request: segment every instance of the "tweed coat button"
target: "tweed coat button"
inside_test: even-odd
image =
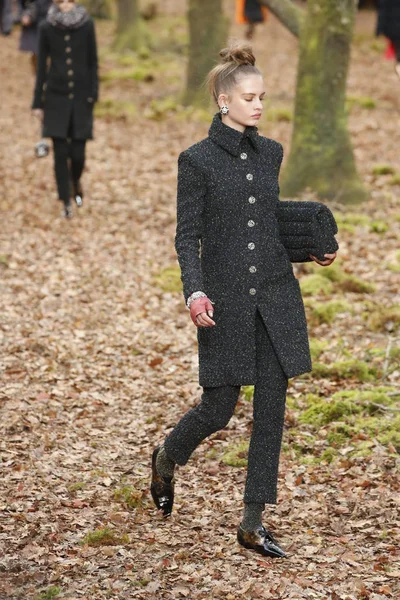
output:
[[[248,223],[248,227],[253,227],[255,226],[255,222],[253,220],[249,220]]]
[[[68,34],[64,36],[64,40],[67,41],[71,40],[70,39],[70,35]]]
[[[68,70],[67,74],[69,75],[67,76],[71,76],[69,77],[73,76],[74,72],[71,68],[70,70]]]
[[[246,175],[247,180],[252,181],[253,179],[253,175],[249,173],[249,174]]]
[[[74,82],[70,81],[69,83],[68,81],[68,85],[70,88],[74,87]]]
[[[251,274],[252,273],[256,273],[257,270],[255,266],[250,266],[249,270]]]
[[[254,196],[250,196],[248,199],[248,201],[250,204],[254,204],[256,202],[256,198]]]
[[[67,46],[65,49],[66,53],[70,53],[71,51],[71,47]]]
[[[256,289],[254,288],[250,288],[249,292],[251,296],[252,295],[255,295],[256,293]]]
[[[72,64],[72,60],[71,58],[67,58],[66,60],[66,64],[68,64],[68,65]]]
[[[73,99],[74,98],[74,94],[70,93],[68,96],[69,99]]]
[[[240,154],[240,158],[243,160],[246,160],[247,158],[247,153],[243,152]]]
[[[253,250],[255,249],[255,243],[251,242],[248,245],[248,249]]]

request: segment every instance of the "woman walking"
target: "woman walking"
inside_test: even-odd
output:
[[[83,200],[83,192],[80,180],[84,168],[86,140],[92,139],[93,121],[93,107],[98,98],[97,51],[94,24],[83,6],[75,4],[74,0],[58,0],[50,7],[46,21],[39,27],[39,46],[37,75],[32,108],[35,116],[43,120],[43,136],[52,138],[54,151],[54,166],[59,200],[63,203],[63,215],[68,218],[72,216],[71,207],[71,189],[77,205],[81,207]]]
[[[273,536],[262,524],[262,513],[266,504],[276,504],[278,469],[288,378],[311,370],[306,321],[299,286],[286,251],[280,241],[275,213],[279,203],[278,177],[283,154],[282,145],[258,134],[256,126],[261,115],[265,93],[263,80],[250,47],[237,45],[221,51],[222,62],[209,73],[209,88],[221,111],[214,118],[207,138],[184,151],[179,158],[176,248],[181,269],[185,297],[192,319],[198,330],[200,383],[203,388],[201,402],[184,416],[161,446],[153,451],[151,492],[156,505],[166,517],[172,510],[174,495],[174,469],[176,464],[185,465],[195,448],[208,436],[226,426],[234,412],[241,386],[255,384],[253,429],[250,443],[243,519],[238,529],[238,540],[241,545],[267,556],[284,557],[285,553]],[[325,259],[312,258],[324,266],[332,264],[335,254],[325,254]]]

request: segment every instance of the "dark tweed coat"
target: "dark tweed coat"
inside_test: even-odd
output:
[[[47,20],[39,26],[39,47],[36,83],[32,108],[44,108],[43,137],[67,138],[71,132],[74,139],[91,139],[93,124],[93,106],[98,97],[97,55],[94,22],[90,19],[77,29],[63,29],[53,26]],[[50,58],[50,67],[46,65]],[[72,131],[69,130],[72,122]]]
[[[398,41],[400,40],[400,0],[380,0],[378,7],[378,24],[377,33],[384,35],[391,40]]]
[[[292,377],[311,370],[306,320],[298,281],[294,276],[288,255],[280,240],[276,212],[279,202],[278,176],[283,155],[282,145],[272,140],[258,135],[256,128],[247,128],[243,134],[223,124],[218,113],[212,123],[208,138],[192,146],[180,155],[178,165],[177,230],[175,244],[181,269],[185,300],[195,291],[203,291],[214,303],[214,317],[216,327],[198,329],[200,381],[201,386],[246,385],[254,384],[256,373],[255,316],[257,307],[261,314],[281,365],[287,376]]]

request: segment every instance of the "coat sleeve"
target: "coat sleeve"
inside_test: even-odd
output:
[[[177,225],[175,241],[175,245],[181,272],[185,302],[193,292],[198,291],[206,292],[203,287],[200,254],[202,234],[202,219],[206,190],[205,176],[195,164],[183,153],[179,156],[178,165],[177,215]]]
[[[34,92],[34,96],[32,104],[32,109],[36,109],[43,108],[44,104],[44,88],[47,78],[47,60],[50,52],[47,37],[45,25],[46,23],[41,24],[39,27],[38,54],[36,82]]]
[[[91,84],[91,97],[94,103],[98,101],[98,65],[97,48],[96,37],[94,23],[91,19],[90,24],[89,47],[89,54],[88,52],[89,60],[89,68]]]

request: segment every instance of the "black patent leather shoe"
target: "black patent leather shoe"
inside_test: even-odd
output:
[[[256,530],[252,531],[247,531],[243,529],[241,525],[240,525],[237,532],[237,537],[239,544],[248,549],[253,550],[261,555],[273,558],[287,558],[286,554],[276,541],[271,533],[262,526]]]
[[[171,514],[174,500],[174,477],[168,478],[161,477],[158,472],[156,466],[156,459],[161,447],[157,447],[153,452],[152,459],[152,473],[151,486],[150,488],[152,497],[157,508],[163,512],[163,516],[167,517]]]

